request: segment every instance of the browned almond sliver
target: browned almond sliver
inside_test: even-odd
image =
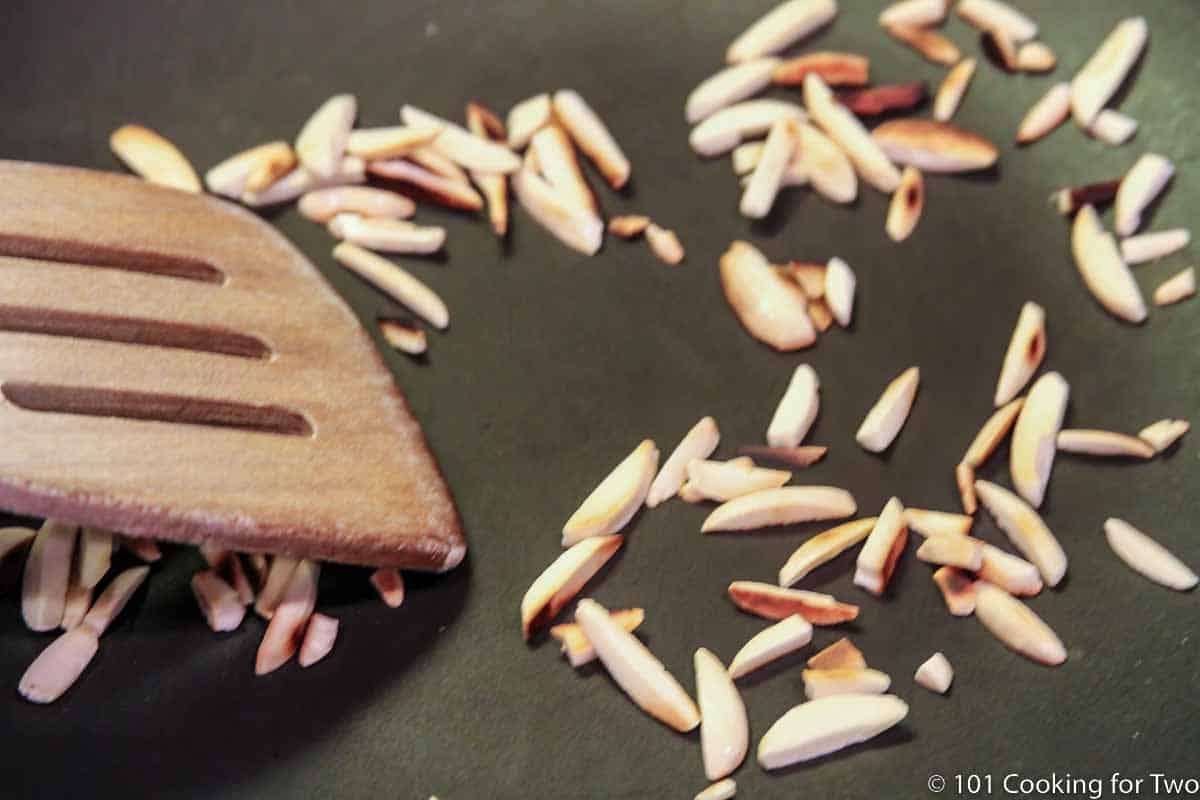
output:
[[[664,263],[674,266],[682,262],[685,256],[685,251],[675,232],[671,230],[662,228],[651,222],[645,229],[645,240],[657,258]]]
[[[975,612],[975,580],[966,573],[953,567],[944,566],[933,572],[933,580],[940,590],[946,605],[951,614],[955,616],[968,616]]]
[[[834,695],[865,695],[885,693],[891,684],[890,676],[880,671],[867,668],[845,668],[841,669],[805,669],[802,673],[806,697],[811,700]]]
[[[961,463],[973,469],[983,465],[994,452],[1013,426],[1025,402],[1024,398],[1017,398],[996,410],[981,428],[969,446]]]
[[[916,166],[926,172],[941,173],[969,172],[987,169],[996,163],[998,151],[995,145],[980,135],[952,125],[929,120],[911,118],[891,120],[874,129],[872,137],[890,159],[900,164]]]
[[[275,556],[271,560],[267,573],[266,579],[255,603],[255,612],[261,617],[269,620],[273,614],[288,586],[299,561],[295,558],[284,556]]]
[[[1021,496],[1035,508],[1041,505],[1050,476],[1056,451],[1056,438],[1066,410],[1070,389],[1065,379],[1056,371],[1042,375],[1031,388],[1021,409],[1013,430],[1010,452],[1010,472],[1013,484]]]
[[[1117,178],[1111,180],[1075,187],[1059,189],[1051,197],[1052,202],[1061,215],[1068,216],[1073,216],[1086,205],[1100,208],[1115,201],[1122,179]]]
[[[1138,325],[1146,319],[1147,311],[1140,288],[1128,266],[1122,258],[1116,239],[1104,229],[1098,215],[1092,207],[1084,206],[1075,216],[1071,233],[1071,250],[1078,270],[1087,288],[1100,305],[1114,317]],[[1116,203],[1116,216],[1119,224],[1121,218],[1121,195],[1119,191]]]
[[[924,103],[927,97],[926,84],[922,81],[911,82],[842,91],[836,93],[837,100],[859,116],[872,116],[913,109]]]
[[[338,619],[319,613],[312,613],[306,626],[298,657],[298,662],[302,668],[308,667],[322,659],[330,653],[335,643],[340,625]]]
[[[889,238],[896,242],[902,242],[910,236],[919,222],[924,203],[924,186],[922,174],[916,167],[909,165],[902,172],[900,185],[892,197],[885,226]]]
[[[110,137],[110,146],[115,155],[139,176],[152,183],[193,193],[200,193],[202,189],[200,180],[191,164],[175,145],[157,133],[141,125],[127,124],[114,131]]]
[[[1032,596],[1040,593],[1044,585],[1037,567],[1031,563],[989,544],[983,544],[983,564],[978,573],[978,577],[999,587],[1010,594]]]
[[[146,579],[151,569],[147,566],[125,569],[116,575],[97,598],[81,622],[81,627],[89,629],[98,638],[109,628],[114,620],[127,605],[133,595]]]
[[[18,692],[28,701],[41,704],[53,702],[63,695],[81,675],[98,650],[98,637],[85,627],[76,627],[60,636],[44,649],[24,673],[18,685]]]
[[[447,328],[449,323],[449,314],[444,302],[432,289],[393,262],[350,242],[342,242],[333,249],[333,258],[348,269],[374,285],[386,294],[440,330]]]
[[[295,144],[295,150],[301,166],[319,178],[326,179],[333,177],[345,153],[347,143],[357,112],[357,100],[353,94],[340,94],[327,99],[312,115],[298,134]]]
[[[940,511],[909,507],[904,510],[905,522],[909,529],[927,538],[938,536],[967,536],[973,524],[973,516]]]
[[[934,63],[948,66],[957,63],[962,57],[961,51],[953,42],[937,31],[908,25],[894,24],[884,26],[887,33],[897,40],[911,47],[925,59]]]
[[[956,113],[965,95],[976,70],[976,63],[974,59],[964,59],[949,71],[938,90],[934,103],[933,116],[935,120],[942,122],[948,122]]]
[[[835,321],[831,310],[826,302],[822,299],[810,300],[808,306],[808,313],[816,329],[819,333],[823,333],[829,330],[833,325]]]
[[[757,460],[765,460],[799,469],[807,468],[824,458],[828,450],[826,446],[775,447],[756,445],[744,445],[739,448],[739,453]]]
[[[792,261],[780,267],[780,269],[798,283],[808,299],[819,299],[823,297],[825,289],[826,266],[821,264]]]
[[[507,140],[507,134],[505,124],[496,113],[484,104],[478,101],[469,101],[466,105],[466,114],[467,128],[473,135],[499,142]]]
[[[1066,120],[1070,112],[1070,85],[1064,82],[1055,85],[1036,103],[1030,109],[1020,123],[1016,137],[1016,142],[1023,145],[1031,143],[1046,136]]]
[[[303,216],[316,222],[326,223],[341,213],[355,213],[367,217],[390,218],[397,219],[411,217],[415,211],[415,205],[411,199],[397,193],[371,187],[357,186],[342,186],[316,190],[305,194],[300,198],[298,209]]]
[[[1021,45],[1018,49],[1016,59],[1016,65],[1018,69],[1024,72],[1040,73],[1052,71],[1057,64],[1057,57],[1053,49],[1044,43],[1035,41]]]
[[[572,666],[577,668],[594,660],[597,656],[579,623],[564,623],[552,627],[549,631],[550,635],[559,641],[564,655]],[[633,633],[644,621],[644,610],[640,608],[614,610],[610,613],[612,618],[626,630]]]
[[[47,518],[38,532],[25,562],[22,589],[22,615],[26,625],[31,631],[40,632],[49,631],[59,627],[62,621],[76,543],[78,526]]]
[[[503,237],[507,234],[509,218],[508,182],[505,176],[493,173],[471,172],[470,177],[477,185],[486,200],[491,227],[497,236]],[[494,141],[504,143],[506,139],[505,127],[497,115],[481,104],[473,101],[467,104],[466,116],[468,130],[474,135]]]
[[[702,532],[755,530],[765,527],[791,524],[800,522],[847,518],[858,510],[853,496],[843,489],[827,486],[786,486],[780,488],[763,490],[728,501],[713,511],[702,525]]]
[[[213,570],[204,570],[193,575],[190,583],[193,593],[209,627],[215,632],[225,632],[237,629],[245,616],[246,608],[241,602],[236,591]]]
[[[862,653],[852,642],[849,638],[844,637],[826,647],[807,660],[807,665],[810,669],[819,670],[854,669],[865,669],[868,665]]]
[[[844,52],[823,51],[810,53],[783,62],[775,69],[773,79],[777,85],[796,86],[802,85],[806,76],[811,73],[819,74],[829,86],[865,86],[869,81],[869,58],[857,54]]]
[[[566,132],[555,123],[543,128],[535,134],[530,143],[531,158],[536,159],[539,171],[555,190],[577,205],[595,214],[599,214],[599,205],[581,170],[574,146]]]
[[[357,129],[350,132],[347,138],[346,152],[369,161],[374,160],[404,157],[431,143],[437,135],[439,129],[432,127],[388,126],[390,127]]]
[[[720,439],[720,433],[716,422],[710,415],[702,418],[690,429],[667,459],[663,463],[647,492],[645,501],[648,508],[653,508],[676,495],[684,484],[688,464],[695,459],[706,459],[715,451]]]
[[[726,298],[739,320],[751,335],[778,350],[785,352],[805,348],[816,342],[816,333],[807,312],[807,297],[795,283],[779,275],[756,248],[745,242],[737,241],[720,258],[720,275],[722,288]]]
[[[380,319],[379,324],[382,335],[391,347],[410,355],[421,355],[427,351],[428,344],[425,332],[410,320],[394,319]]]
[[[303,632],[316,604],[320,564],[305,558],[299,562],[289,581],[288,586],[269,623],[257,651],[255,669],[256,676],[266,674],[282,666],[296,653],[303,638]]]
[[[981,568],[983,555],[982,542],[967,536],[931,536],[924,541],[917,551],[916,556],[925,563],[954,567],[973,572]]]
[[[1058,451],[1079,454],[1147,459],[1152,458],[1155,454],[1154,447],[1138,437],[1113,431],[1080,429],[1064,429],[1059,431],[1056,442]]]
[[[879,191],[890,194],[899,186],[900,171],[887,156],[862,123],[850,110],[837,103],[832,92],[817,74],[809,74],[805,80],[803,92],[806,106],[815,121],[845,153],[863,179]]]
[[[811,125],[803,124],[800,128],[799,148],[785,177],[785,184],[790,185],[802,175],[818,193],[831,202],[842,204],[853,202],[857,195],[858,179],[854,166],[847,154],[827,136]]]
[[[981,32],[980,37],[981,48],[985,55],[994,65],[1008,73],[1015,73],[1018,69],[1018,47],[1008,33],[1001,29],[989,29]]]
[[[1195,269],[1188,267],[1159,285],[1155,290],[1153,297],[1155,304],[1160,307],[1176,303],[1194,295],[1196,291]]]
[[[405,183],[413,186],[420,190],[426,198],[438,204],[452,208],[475,211],[483,209],[483,198],[472,187],[444,177],[404,159],[369,161],[366,166],[367,171],[380,177]]]
[[[1190,423],[1184,420],[1166,418],[1153,423],[1140,431],[1138,436],[1152,446],[1158,454],[1173,446],[1175,442],[1190,430]],[[0,555],[3,551],[3,530],[0,530]]]
[[[603,536],[620,531],[633,517],[644,502],[658,468],[659,452],[654,442],[646,438],[609,473],[585,499],[564,525],[562,544],[566,548],[588,537]]]
[[[950,0],[900,0],[884,8],[879,17],[879,23],[883,26],[898,24],[909,25],[919,27],[930,27],[939,25],[944,21],[950,4]]]
[[[778,579],[780,586],[789,587],[800,581],[814,569],[832,560],[849,548],[866,539],[876,525],[877,518],[872,517],[852,521],[835,527],[814,536],[801,545],[789,558],[780,570]]]
[[[557,191],[540,175],[532,169],[528,159],[526,163],[512,178],[513,189],[522,207],[549,232],[570,248],[586,255],[593,255],[600,249],[603,240],[604,224],[598,215],[572,201],[562,193]],[[531,147],[529,153],[535,152]]]
[[[857,618],[859,611],[857,606],[839,602],[833,596],[809,591],[783,588],[764,583],[748,581],[737,581],[730,584],[728,591],[730,598],[740,609],[767,619],[780,620],[798,614],[812,624],[820,626],[840,624]]]
[[[977,500],[974,490],[975,473],[973,467],[964,463],[959,463],[955,469],[955,477],[964,511],[968,514],[974,514],[977,508]]]
[[[1148,27],[1145,17],[1132,17],[1119,22],[1084,67],[1077,73],[1072,82],[1072,113],[1078,124],[1085,129],[1089,127],[1125,79],[1143,51],[1148,37]]]
[[[726,52],[726,62],[733,64],[776,53],[789,47],[827,25],[837,16],[838,8],[836,0],[785,0],[757,20],[731,43]]]
[[[561,554],[534,582],[523,598],[521,604],[521,620],[523,637],[528,640],[533,634],[547,626],[562,609],[602,567],[623,544],[622,535],[610,535],[584,539]]]
[[[723,502],[758,491],[783,486],[791,477],[791,472],[783,470],[775,470],[751,466],[746,467],[733,463],[697,459],[690,462],[688,466],[688,484],[707,499]]]
[[[297,158],[291,145],[283,141],[273,141],[249,149],[233,156],[213,167],[205,175],[205,184],[210,192],[238,200],[245,192],[261,192],[296,166]]]
[[[650,217],[642,215],[620,215],[610,219],[607,229],[609,233],[627,239],[633,239],[642,234],[650,224]]]
[[[976,616],[993,635],[1009,648],[1037,662],[1050,666],[1055,666],[1067,661],[1067,652],[1061,641],[1051,628],[1027,606],[1000,588],[985,581],[979,581],[976,590]]]
[[[1042,362],[1046,349],[1045,314],[1043,307],[1029,300],[1023,305],[1004,358],[993,401],[997,407],[1007,404],[1023,389]],[[968,461],[973,466],[979,466],[983,461]]]
[[[596,113],[577,92],[570,90],[559,90],[553,96],[552,105],[557,122],[564,127],[576,144],[593,163],[614,189],[620,189],[627,183],[631,172],[630,163],[606,125]]]
[[[374,571],[371,575],[369,580],[378,593],[385,604],[390,608],[397,608],[402,605],[405,597],[405,588],[401,573],[396,568],[382,568]]]
[[[860,551],[856,564],[854,584],[878,596],[882,595],[904,550],[908,534],[903,505],[898,498],[892,497],[881,512],[871,532]]]

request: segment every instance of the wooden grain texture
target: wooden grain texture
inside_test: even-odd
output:
[[[346,562],[430,570],[446,570],[460,563],[466,546],[455,507],[418,424],[358,321],[313,266],[270,226],[232,204],[154,186],[125,176],[18,162],[0,162],[0,395],[0,506],[18,513],[60,517],[133,535]]]

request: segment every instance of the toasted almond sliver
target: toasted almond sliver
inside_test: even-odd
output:
[[[685,251],[675,231],[662,228],[651,222],[645,229],[645,240],[657,258],[664,263],[674,266],[682,262],[685,256]]]
[[[465,109],[466,126],[469,132],[476,136],[496,142],[507,142],[507,132],[505,124],[496,113],[486,105],[478,101],[472,100],[467,103]]]
[[[1155,304],[1161,307],[1179,302],[1195,294],[1196,290],[1195,268],[1187,268],[1161,284],[1156,289],[1153,296]]]
[[[926,100],[927,92],[924,81],[915,81],[905,83],[875,86],[866,88],[838,91],[835,96],[838,101],[859,116],[874,116],[911,110],[922,104]]]
[[[811,641],[813,629],[812,624],[799,614],[794,614],[764,629],[747,641],[734,657],[728,671],[731,678],[736,679],[803,647]]]
[[[191,164],[175,145],[154,131],[141,125],[127,124],[114,131],[110,137],[110,146],[115,155],[133,171],[148,182],[192,193],[200,193],[202,189],[200,180]]]
[[[917,168],[910,165],[904,168],[901,178],[901,182],[891,200],[885,226],[889,238],[896,242],[902,242],[910,236],[918,224],[924,203],[924,188],[923,177]]]
[[[1191,425],[1185,420],[1171,419],[1167,418],[1156,422],[1148,426],[1139,432],[1138,436],[1155,448],[1156,453],[1160,453],[1171,447],[1175,442],[1189,431]]]
[[[448,327],[449,315],[445,304],[433,290],[393,262],[350,242],[342,242],[333,249],[333,256],[339,263],[375,286],[397,302],[408,308],[435,327],[442,330]]]
[[[639,215],[620,215],[610,219],[607,227],[608,233],[627,239],[634,239],[645,231],[651,222],[649,216]]]
[[[807,660],[808,669],[821,670],[864,669],[868,666],[862,653],[852,642],[849,638],[843,637],[820,651]]]
[[[1115,518],[1109,518],[1103,523],[1107,541],[1118,557],[1134,570],[1156,583],[1178,591],[1188,591],[1196,586],[1200,580],[1196,573],[1160,544],[1125,521]]]
[[[845,668],[841,669],[808,669],[801,671],[806,697],[810,700],[836,695],[863,695],[884,694],[890,688],[891,680],[887,674],[877,670],[866,668]]]
[[[1008,553],[990,544],[985,544],[983,548],[983,564],[978,573],[979,578],[995,585],[1013,595],[1033,596],[1041,592],[1044,585],[1038,568],[1033,564],[1023,559]]]
[[[905,524],[913,531],[926,538],[939,536],[964,537],[968,535],[973,524],[973,517],[967,515],[909,507],[904,510]]]
[[[602,243],[604,225],[599,216],[577,205],[564,195],[554,190],[549,183],[533,171],[529,166],[525,166],[512,177],[513,188],[520,203],[534,219],[567,246],[586,255],[593,255],[599,250]]]
[[[260,192],[295,168],[297,159],[291,144],[283,141],[271,141],[234,155],[210,169],[205,175],[204,182],[209,191],[234,199],[240,199],[247,191]]]
[[[732,64],[739,63],[780,52],[830,23],[838,13],[837,0],[785,0],[755,22],[733,41],[727,49],[726,62]]]
[[[1018,71],[1018,44],[1004,31],[1000,29],[988,29],[981,33],[980,38],[981,48],[986,56],[994,65],[1010,74]]]
[[[92,527],[84,527],[81,532],[79,541],[78,564],[79,582],[84,588],[93,589],[109,570],[114,546],[114,534],[108,530]]]
[[[838,257],[833,257],[827,264],[825,275],[824,294],[831,311],[840,326],[848,327],[852,319],[856,282],[855,274],[848,264]]]
[[[1097,207],[1114,202],[1122,180],[1121,178],[1075,187],[1059,189],[1051,195],[1051,201],[1061,215],[1071,217],[1086,205]]]
[[[685,116],[688,124],[696,124],[722,108],[757,94],[770,85],[774,73],[781,63],[779,59],[767,57],[748,61],[728,67],[705,80],[694,89],[688,97],[685,106]]]
[[[288,584],[287,588],[267,626],[256,655],[255,674],[262,675],[274,671],[288,661],[296,652],[302,640],[302,634],[315,607],[320,569],[319,563],[304,558],[297,565]]]
[[[820,383],[816,372],[809,364],[803,364],[796,368],[770,422],[766,435],[767,443],[773,447],[796,447],[803,441],[816,417],[819,409],[819,393]]]
[[[1016,42],[1021,43],[1034,39],[1037,35],[1038,27],[1034,21],[1001,0],[961,0],[956,7],[956,12],[962,20],[982,31],[997,30],[1003,31]]]
[[[981,568],[983,555],[982,542],[968,536],[952,535],[950,536],[932,536],[927,538],[918,549],[916,555],[921,561],[942,566],[950,566],[974,572]]]
[[[695,152],[702,156],[711,157],[723,154],[733,149],[746,139],[765,134],[780,119],[792,119],[798,122],[807,121],[807,115],[803,109],[794,103],[770,99],[760,99],[741,102],[717,111],[694,128],[689,136],[689,144]]]
[[[774,72],[773,78],[775,85],[796,86],[802,85],[806,76],[811,73],[818,74],[829,86],[865,86],[869,81],[869,58],[853,53],[829,51],[819,51],[806,54],[781,62]]]
[[[1133,236],[1122,240],[1120,245],[1122,258],[1128,264],[1133,265],[1158,260],[1185,248],[1190,244],[1190,230],[1182,228],[1178,228]]]
[[[858,510],[853,496],[843,489],[826,486],[793,486],[764,490],[740,497],[723,504],[713,511],[702,525],[702,532],[754,530],[765,527],[848,517]]]
[[[934,119],[941,122],[948,122],[954,117],[965,95],[976,70],[976,63],[974,59],[964,59],[951,69],[947,74],[939,88],[934,102],[933,115]]]
[[[1072,114],[1081,128],[1088,128],[1109,100],[1116,92],[1142,53],[1148,37],[1148,27],[1144,17],[1132,17],[1124,20],[1117,24],[1092,57],[1072,80]]]
[[[486,173],[511,174],[521,167],[520,159],[504,145],[473,134],[459,125],[410,105],[404,105],[400,112],[402,121],[411,128],[437,131],[432,146],[443,155],[449,158],[464,169]]]
[[[603,566],[624,543],[621,535],[591,536],[579,542],[562,553],[533,583],[522,599],[521,610],[522,634],[527,641],[537,631],[546,627],[562,609]]]
[[[596,655],[581,626],[576,623],[563,623],[550,628],[550,635],[561,642],[561,648],[572,667],[578,668],[594,660]],[[644,621],[644,610],[640,608],[613,610],[610,615],[626,630],[633,633]]]
[[[770,620],[782,620],[797,614],[813,625],[823,626],[840,624],[857,618],[859,611],[857,606],[840,602],[830,595],[811,591],[783,588],[765,583],[749,581],[735,581],[728,586],[728,593],[732,601],[742,610]]]
[[[87,628],[77,627],[61,635],[45,648],[23,674],[18,687],[19,693],[28,701],[41,704],[55,702],[79,678],[98,650],[98,637]]]
[[[1117,235],[1124,237],[1132,236],[1140,226],[1142,214],[1145,209],[1161,192],[1174,174],[1174,166],[1169,160],[1158,154],[1149,153],[1142,155],[1122,181],[1116,195],[1115,206],[1115,228]]]
[[[976,586],[976,616],[993,635],[1009,648],[1039,663],[1051,666],[1062,664],[1067,658],[1067,652],[1060,639],[1048,625],[1023,603],[1002,589],[982,579]]]
[[[298,209],[303,216],[317,222],[326,223],[341,213],[353,213],[368,217],[388,218],[397,219],[411,217],[415,211],[415,205],[411,199],[397,193],[376,188],[360,186],[343,186],[321,189],[306,193],[300,198]]]
[[[857,118],[850,110],[837,103],[831,91],[817,74],[809,74],[804,81],[804,99],[809,112],[822,129],[844,150],[861,176],[879,191],[890,194],[900,185],[900,172]]]
[[[368,579],[388,608],[397,608],[401,606],[405,598],[405,588],[403,578],[399,570],[394,568],[381,568],[375,570]]]
[[[518,103],[511,108],[507,117],[508,146],[513,150],[520,150],[527,146],[533,135],[552,120],[551,98],[547,92],[529,98]]]
[[[309,192],[328,187],[365,183],[366,162],[355,156],[345,156],[330,179],[321,179],[302,166],[298,166],[260,191],[246,191],[240,198],[242,203],[252,207],[260,207],[289,202]]]
[[[571,139],[560,126],[552,124],[544,127],[534,135],[530,143],[532,157],[536,159],[540,173],[554,189],[576,205],[594,214],[599,214],[599,207],[595,197],[582,172]]]
[[[395,349],[410,355],[421,355],[427,351],[428,343],[425,331],[409,320],[389,319],[380,319],[379,324],[382,335],[389,345]]]
[[[1061,427],[1069,396],[1069,385],[1058,372],[1045,373],[1033,384],[1020,411],[1013,430],[1010,452],[1010,472],[1013,485],[1021,496],[1035,508],[1040,507],[1049,481],[1056,450],[1056,437]]]
[[[646,496],[646,507],[653,508],[677,494],[685,478],[688,464],[695,459],[706,459],[715,451],[720,438],[719,430],[716,422],[712,417],[706,416],[697,422],[684,437],[663,464],[657,475],[651,483]]]
[[[884,25],[887,33],[895,39],[909,46],[927,60],[933,63],[949,66],[956,64],[962,57],[961,51],[952,41],[937,31],[929,28],[899,24]]]
[[[914,118],[891,120],[874,129],[871,135],[887,157],[899,164],[915,166],[929,173],[955,173],[985,170],[993,166],[998,158],[998,150],[994,144],[977,134],[946,123]]]
[[[811,125],[804,124],[799,127],[799,147],[788,173],[801,171],[817,192],[830,201],[841,204],[853,202],[857,196],[858,180],[852,163],[845,153],[830,139]]]
[[[236,630],[240,625],[246,613],[246,608],[240,600],[236,591],[212,569],[195,573],[190,582],[193,593],[209,627],[215,632],[224,632]]]
[[[856,435],[856,441],[866,450],[877,453],[883,452],[891,445],[906,421],[913,404],[918,388],[920,376],[919,368],[913,365],[888,384],[880,398],[867,414]]]
[[[807,311],[807,298],[795,283],[781,276],[755,247],[745,242],[735,241],[721,257],[719,266],[721,285],[726,298],[741,323],[752,336],[780,351],[786,352],[808,347],[816,341],[816,333]]]
[[[729,800],[735,796],[737,788],[735,780],[730,778],[714,783],[703,790],[695,796],[694,800]]]
[[[994,405],[999,408],[1011,402],[1025,386],[1041,364],[1046,351],[1045,312],[1041,306],[1028,300],[1022,308],[1004,357],[994,397]],[[987,458],[986,453],[980,460],[972,460],[969,455],[964,460],[973,466],[979,466]]]
[[[290,582],[299,560],[288,556],[275,556],[271,560],[264,585],[260,591],[254,607],[257,614],[261,617],[269,620],[272,616]]]
[[[65,600],[63,618],[60,626],[64,630],[70,630],[76,627],[81,623],[91,604],[92,590],[76,582],[72,582],[68,588]]]
[[[630,163],[606,125],[595,112],[577,92],[570,90],[559,90],[554,94],[552,104],[556,119],[567,131],[576,144],[593,163],[614,189],[620,189],[628,182],[631,170]]]
[[[696,650],[694,657],[697,702],[701,717],[700,735],[703,761],[706,778],[712,782],[730,774],[744,761],[749,745],[749,726],[745,706],[732,677],[718,658],[710,651],[703,647]]]
[[[30,528],[14,526],[0,528],[0,560],[22,548],[33,541],[38,532]]]
[[[835,321],[833,315],[826,302],[822,299],[808,301],[808,311],[811,319],[818,332],[823,333],[833,327]]]
[[[455,161],[433,145],[424,145],[416,148],[406,156],[408,160],[436,175],[465,187],[470,187],[471,183],[468,172]],[[487,174],[502,174],[500,173],[483,173]]]
[[[1016,57],[1016,68],[1023,72],[1040,73],[1053,71],[1057,64],[1057,57],[1053,49],[1044,43],[1035,41],[1026,43],[1019,47]]]
[[[798,127],[795,121],[785,118],[774,123],[767,138],[761,157],[750,177],[739,207],[743,216],[754,219],[764,218],[770,211],[781,186],[784,175],[796,152],[799,139]]]
[[[694,729],[700,722],[700,713],[696,705],[684,689],[642,642],[616,622],[602,606],[590,599],[583,599],[578,604],[575,616],[608,672],[634,703],[650,715],[677,731],[686,732]]]
[[[804,293],[810,300],[823,298],[825,292],[826,266],[822,264],[792,261],[779,268],[790,277],[800,286]]]
[[[333,236],[372,251],[406,254],[429,254],[437,252],[443,246],[446,235],[445,229],[439,227],[421,226],[402,220],[365,217],[356,214],[342,213],[334,217],[328,227]]]
[[[1141,291],[1128,266],[1122,259],[1115,238],[1104,230],[1096,213],[1091,206],[1084,206],[1077,214],[1072,228],[1071,247],[1075,262],[1086,286],[1099,303],[1112,315],[1127,322],[1138,324],[1145,320],[1147,313]]]
[[[955,616],[968,616],[974,613],[975,603],[975,580],[966,573],[953,567],[942,566],[933,573],[933,580],[940,590],[946,605],[951,614]]]
[[[881,13],[878,20],[881,26],[885,26],[898,24],[920,27],[931,27],[939,25],[944,21],[950,4],[949,0],[901,0],[885,8]]]
[[[960,498],[964,511],[968,514],[974,514],[977,508],[977,499],[974,492],[974,486],[975,474],[974,469],[970,464],[960,463],[955,467],[955,480],[960,493]]]
[[[954,677],[953,669],[949,661],[943,653],[937,652],[918,667],[914,676],[916,683],[938,694],[945,694],[949,689]]]
[[[856,585],[878,596],[883,594],[907,542],[908,532],[904,517],[904,507],[898,498],[892,497],[885,505],[863,545],[857,558],[854,579]]]
[[[507,178],[501,174],[477,172],[472,171],[470,175],[471,180],[478,186],[486,201],[490,223],[495,234],[501,238],[507,235],[509,221],[508,184]],[[472,134],[498,142],[506,142],[506,130],[504,125],[494,113],[477,102],[468,102],[467,107],[467,120],[468,128]]]
[[[688,464],[688,482],[693,489],[706,499],[723,502],[755,492],[782,486],[790,480],[792,472],[753,467],[746,468],[735,464],[696,459]]]
[[[645,439],[611,471],[589,495],[564,525],[562,545],[568,547],[586,538],[616,533],[624,528],[644,502],[658,467],[659,451],[652,440]]]
[[[301,165],[319,179],[329,179],[334,176],[345,153],[347,143],[357,112],[357,100],[353,94],[339,94],[328,99],[313,113],[299,133],[295,142],[295,151]]]
[[[988,419],[967,448],[966,455],[962,456],[962,463],[969,469],[973,470],[985,464],[1016,423],[1016,418],[1025,406],[1025,397],[1019,397],[999,407]],[[973,474],[970,482],[975,483]],[[973,509],[966,513],[974,513]]]
[[[1056,441],[1058,451],[1080,454],[1148,459],[1152,458],[1156,452],[1151,445],[1138,437],[1112,431],[1083,429],[1063,429],[1058,434]]]
[[[340,625],[338,619],[319,613],[313,613],[310,617],[306,626],[298,657],[298,662],[301,667],[307,667],[321,660],[329,654],[335,644]]]
[[[892,695],[836,695],[798,705],[783,715],[760,740],[757,753],[758,760],[763,769],[771,770],[814,759],[871,739],[897,724],[907,716],[908,706],[904,701]]]
[[[151,569],[147,566],[125,569],[116,575],[94,602],[82,621],[81,626],[89,629],[98,637],[102,635],[126,606],[133,595],[146,579]]]
[[[739,452],[749,457],[773,462],[798,469],[805,469],[819,461],[826,455],[828,448],[824,446],[774,447],[755,445],[744,445],[739,448]]]
[[[1066,120],[1070,112],[1070,85],[1064,82],[1051,87],[1030,109],[1020,123],[1016,137],[1016,143],[1022,145],[1031,143],[1046,136]]]
[[[780,570],[778,580],[781,587],[793,586],[805,577],[814,569],[832,560],[849,548],[865,540],[874,528],[877,520],[874,516],[845,523],[811,537],[794,552]]]
[[[1111,109],[1104,109],[1096,117],[1087,132],[1096,139],[1112,146],[1119,146],[1129,141],[1135,134],[1139,126],[1138,120]]]
[[[440,128],[434,127],[389,126],[385,127],[352,130],[347,137],[346,152],[368,161],[403,157],[432,142],[438,134]]]
[[[367,171],[384,178],[403,182],[416,187],[431,199],[439,204],[453,208],[474,211],[482,209],[484,205],[483,198],[472,187],[444,177],[404,159],[371,161],[367,165]]]
[[[22,615],[26,625],[31,631],[42,632],[56,629],[61,625],[70,578],[73,555],[76,547],[77,526],[48,518],[39,529],[25,562],[22,589]]]

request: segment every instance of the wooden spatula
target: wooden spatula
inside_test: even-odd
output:
[[[0,508],[114,529],[132,535],[371,565],[443,571],[460,563],[466,548],[455,506],[421,431],[357,319],[312,265],[269,225],[229,203],[158,187],[133,178],[79,169],[0,161]]]

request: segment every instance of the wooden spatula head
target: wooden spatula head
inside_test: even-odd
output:
[[[0,160],[0,507],[22,514],[56,517],[140,536],[361,564],[441,571],[459,564],[467,549],[454,503],[417,423],[356,317],[310,263],[270,226],[231,203],[154,186],[128,176]]]

